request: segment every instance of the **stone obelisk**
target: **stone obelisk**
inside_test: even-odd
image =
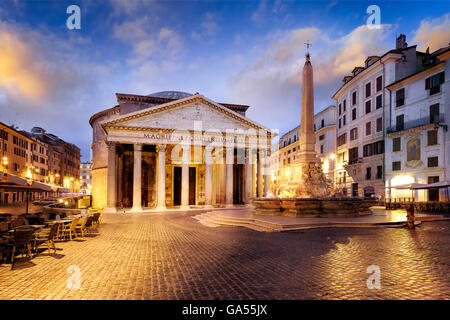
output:
[[[301,122],[300,126],[299,151],[296,162],[299,164],[300,174],[297,178],[296,194],[300,197],[312,198],[329,196],[330,192],[330,187],[322,170],[321,165],[321,161],[317,156],[315,148],[314,111],[313,69],[311,64],[309,50],[306,55],[306,59],[303,71],[302,96],[301,109]],[[311,44],[307,43],[308,49]]]
[[[314,114],[314,100],[313,77],[313,69],[311,64],[309,52],[306,55],[306,59],[303,71],[301,114],[300,137],[299,139],[300,149],[298,157],[300,163],[316,163],[320,161],[316,155],[315,146]]]

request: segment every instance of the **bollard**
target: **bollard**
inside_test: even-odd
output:
[[[414,223],[414,206],[415,205],[411,204],[407,206],[407,226],[409,229],[413,229],[415,228]]]

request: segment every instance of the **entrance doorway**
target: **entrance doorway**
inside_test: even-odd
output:
[[[354,197],[358,197],[358,183],[352,183],[352,196]]]
[[[243,172],[244,172],[242,164],[234,164],[233,167],[233,204],[243,204],[243,195],[242,197],[243,191]]]
[[[173,206],[180,206],[181,204],[182,181],[182,167],[174,167],[174,174],[173,183],[174,188]],[[196,167],[189,167],[189,205],[196,205]]]
[[[428,189],[428,201],[439,201],[439,190],[438,188]],[[439,182],[439,176],[429,176],[428,179],[428,184]]]

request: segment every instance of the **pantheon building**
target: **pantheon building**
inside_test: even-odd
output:
[[[93,129],[92,158],[92,185],[93,207],[110,212],[126,210],[135,212],[156,210],[223,207],[229,207],[248,204],[250,197],[261,197],[268,194],[270,181],[269,162],[272,131],[244,116],[249,106],[214,102],[198,93],[194,94],[174,91],[165,91],[148,95],[116,94],[118,105],[95,114],[90,119],[90,124]]]

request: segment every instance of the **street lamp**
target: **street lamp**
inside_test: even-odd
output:
[[[4,170],[5,172],[5,169],[8,164],[8,159],[5,155],[2,159],[3,172]]]

